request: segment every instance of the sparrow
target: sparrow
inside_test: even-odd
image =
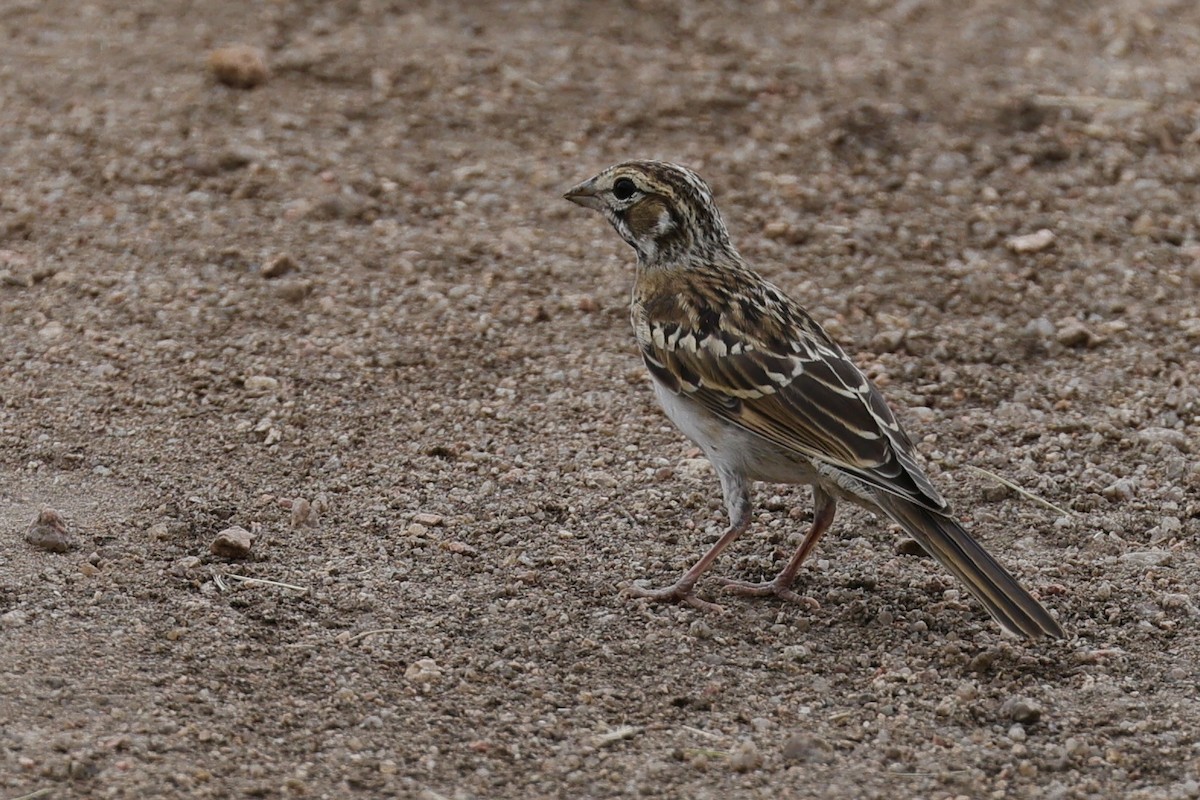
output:
[[[601,213],[638,255],[630,318],[658,400],[669,418],[704,452],[719,478],[730,523],[717,542],[673,584],[660,588],[630,587],[627,594],[652,600],[683,602],[703,610],[721,609],[695,595],[696,583],[723,550],[749,529],[754,481],[812,486],[814,518],[795,554],[774,579],[762,583],[722,580],[729,592],[800,600],[791,587],[803,562],[832,523],[838,500],[851,501],[892,519],[965,586],[1006,631],[1032,639],[1065,636],[1062,626],[1027,590],[955,520],[946,501],[922,469],[911,440],[876,387],[801,305],[749,268],[732,243],[709,186],[692,170],[668,162],[637,160],[614,165],[567,191],[564,199]]]

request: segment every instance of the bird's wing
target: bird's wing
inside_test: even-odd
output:
[[[722,418],[782,448],[847,473],[869,485],[939,512],[947,505],[915,460],[911,443],[878,390],[806,314],[804,327],[788,326],[788,335],[768,342],[729,325],[724,319],[718,324],[689,323],[686,317],[673,315],[673,319],[644,319],[640,341],[644,360],[652,374],[670,390],[693,399]]]

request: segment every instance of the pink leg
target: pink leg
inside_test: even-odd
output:
[[[750,483],[741,476],[721,474],[721,480],[730,521],[729,527],[707,553],[673,584],[658,589],[630,586],[622,594],[654,601],[678,601],[702,610],[717,612],[724,611],[719,605],[701,599],[693,594],[694,585],[723,550],[745,532],[751,521],[751,507],[749,493]]]
[[[800,567],[834,519],[836,508],[836,500],[818,487],[814,486],[814,519],[810,528],[804,539],[786,566],[773,580],[759,583],[721,579],[727,591],[735,594],[754,596],[775,596],[795,602],[809,602],[790,589]]]

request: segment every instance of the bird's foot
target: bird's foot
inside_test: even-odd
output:
[[[727,579],[719,579],[727,593],[738,595],[761,597],[774,596],[787,601],[797,603],[805,606],[811,610],[819,610],[820,605],[815,599],[798,594],[790,588],[791,580],[782,580],[778,577],[770,581],[760,582],[752,582]]]
[[[700,610],[715,613],[723,613],[724,609],[719,605],[699,598],[693,592],[693,585],[679,581],[669,586],[655,589],[632,585],[622,590],[622,595],[638,598],[642,598],[657,602],[680,602]]]

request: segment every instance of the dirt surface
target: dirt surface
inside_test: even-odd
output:
[[[0,12],[0,796],[63,798],[234,797],[1099,797],[1200,797],[1198,599],[1200,376],[1200,5],[1183,1],[770,3],[751,15],[738,3],[288,3],[12,0]],[[711,182],[741,252],[812,311],[885,389],[963,520],[1065,623],[1070,641],[1029,645],[1006,637],[934,562],[907,554],[897,529],[857,509],[844,509],[799,586],[820,608],[726,597],[722,616],[621,598],[629,581],[671,582],[725,525],[715,476],[654,405],[626,320],[633,254],[600,219],[561,200],[562,190],[613,162],[631,157],[669,158],[695,168]],[[802,534],[810,512],[807,489],[761,486],[756,525],[713,572],[752,580],[774,574]],[[208,54],[235,41],[261,48],[271,71],[256,89],[229,89],[211,76]],[[26,543],[26,531],[45,505],[66,519],[72,548],[57,554]],[[211,542],[232,525],[255,534],[248,559],[212,556]],[[971,467],[1004,476],[1062,511],[1008,490]]]

